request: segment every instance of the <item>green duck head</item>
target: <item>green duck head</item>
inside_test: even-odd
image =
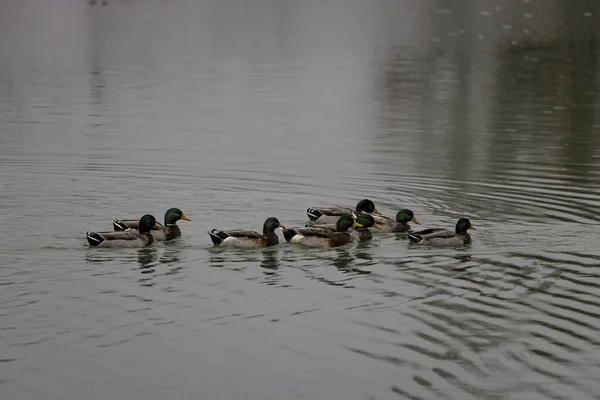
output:
[[[361,214],[356,220],[356,222],[360,224],[364,228],[368,228],[372,227],[379,230],[383,229],[377,224],[372,216],[368,214]]]
[[[396,222],[406,222],[404,223],[411,222],[411,221],[415,223],[420,225],[420,222],[414,217],[414,213],[410,210],[406,209],[403,209],[398,212],[396,216]]]
[[[471,229],[476,230],[476,229],[471,223],[469,219],[465,218],[460,218],[456,224],[455,233],[463,233],[467,232],[467,230]]]
[[[190,221],[192,220],[187,217],[186,217],[180,209],[176,208],[172,208],[168,210],[167,210],[164,217],[164,221],[165,225],[175,225],[177,221],[182,220],[186,221]]]
[[[140,220],[139,221],[138,229],[140,233],[148,233],[154,227],[161,228],[160,224],[156,221],[154,216],[147,214],[143,216],[142,216]]]
[[[346,232],[349,228],[353,226],[357,227],[362,228],[362,224],[358,223],[351,215],[343,215],[338,218],[338,219],[336,223],[336,231],[339,232]]]
[[[264,235],[273,233],[277,228],[282,228],[284,230],[285,226],[279,222],[277,218],[274,217],[270,217],[265,220],[263,227],[263,233]]]
[[[374,213],[378,215],[382,214],[376,209],[374,204],[371,200],[367,199],[363,199],[357,203],[356,210],[359,213]]]

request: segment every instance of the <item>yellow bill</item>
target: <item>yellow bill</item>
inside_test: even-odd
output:
[[[417,217],[412,217],[411,221],[415,223],[420,225],[420,222],[415,218]]]

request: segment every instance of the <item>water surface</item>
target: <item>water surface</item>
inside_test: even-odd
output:
[[[600,251],[597,246],[600,198],[600,141],[598,51],[600,6],[593,1],[363,1],[81,1],[44,2],[8,0],[0,3],[0,204],[5,216],[0,235],[0,391],[3,399],[169,399],[599,399],[600,359]],[[260,229],[265,218],[274,215],[289,227],[304,224],[306,207],[356,203],[367,196],[388,216],[405,207],[413,210],[423,225],[451,227],[464,215],[477,226],[471,246],[457,249],[421,249],[396,236],[377,236],[371,243],[324,250],[294,248],[286,243],[264,251],[213,250],[206,231],[216,227]],[[160,218],[168,207],[180,207],[193,222],[182,222],[183,238],[141,250],[88,249],[85,231],[111,229],[111,218],[132,218],[149,212]]]

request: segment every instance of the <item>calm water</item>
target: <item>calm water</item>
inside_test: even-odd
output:
[[[0,239],[0,391],[2,400],[25,399],[438,399],[600,399],[600,256],[599,239],[600,139],[600,5],[595,1],[523,1],[295,0],[161,1],[5,0],[0,3],[0,202],[4,218]],[[420,250],[393,236],[378,236],[372,243],[325,250],[299,249],[286,244],[264,251],[213,250],[206,231],[215,227],[260,229],[265,218],[274,215],[290,227],[304,224],[306,207],[354,203],[368,196],[389,216],[408,206],[425,226],[453,226],[459,216],[468,216],[477,227],[470,248]],[[180,207],[193,221],[180,223],[185,235],[178,241],[140,250],[88,249],[84,231],[111,229],[111,218],[133,218],[149,212],[160,218],[168,207]]]

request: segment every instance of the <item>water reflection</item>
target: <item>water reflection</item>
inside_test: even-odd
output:
[[[90,118],[95,119],[92,126],[101,127],[107,122],[104,116],[103,105],[104,107],[106,80],[105,73],[102,67],[95,62],[92,66],[89,78],[90,91],[91,105],[91,109],[89,114]]]
[[[137,254],[131,251],[114,249],[86,247],[84,259],[86,263],[95,264],[105,264],[108,266],[112,266],[115,262],[121,264],[126,264],[134,262]]]
[[[216,248],[211,247],[207,250],[209,253],[209,257],[208,261],[211,268],[223,268],[228,261],[228,260],[225,254],[221,254],[227,251],[226,249]]]
[[[144,248],[137,250],[137,260],[139,265],[139,269],[142,274],[147,274],[154,273],[156,268],[158,264],[158,252],[156,246],[152,246]]]
[[[260,249],[244,249],[212,247],[208,249],[209,254],[210,266],[216,268],[230,267],[239,270],[256,265],[261,268],[272,271],[262,271],[266,274],[271,273],[280,268],[280,249],[278,245],[273,247]]]
[[[379,2],[315,1],[258,2],[164,1],[109,1],[107,5],[62,0],[64,7],[26,0],[0,1],[0,145],[1,204],[9,230],[0,230],[0,242],[11,244],[2,251],[0,303],[9,360],[2,394],[9,399],[40,397],[40,392],[79,400],[86,392],[70,381],[101,383],[108,397],[127,397],[133,387],[144,399],[185,398],[200,391],[207,397],[292,398],[299,393],[312,398],[453,398],[596,398],[599,278],[597,235],[600,177],[595,164],[600,153],[598,109],[598,50],[600,5],[597,1],[385,0]],[[411,248],[401,235],[379,235],[371,242],[330,249],[308,249],[283,243],[275,248],[246,251],[212,248],[205,231],[213,226],[246,226],[260,229],[260,218],[275,212],[284,223],[303,225],[306,207],[317,204],[350,204],[370,196],[390,215],[405,206],[414,210],[424,226],[452,227],[459,216],[471,215],[479,228],[469,248],[448,250]],[[88,221],[102,221],[176,203],[203,214],[203,220],[185,225],[186,239],[138,250],[83,249],[84,237],[61,232],[86,231]],[[99,341],[112,347],[95,350]]]
[[[334,254],[332,258],[332,265],[344,272],[350,272],[351,268],[350,266],[355,259],[354,255],[350,252],[346,245],[340,248],[334,248]]]
[[[272,270],[277,270],[280,266],[279,249],[276,248],[272,249],[265,249],[261,251],[263,258],[260,266],[265,269]],[[265,275],[268,271],[264,271]]]
[[[97,249],[89,248],[85,252],[85,259],[86,263],[95,264],[100,264],[109,262],[114,260],[114,253],[107,251],[98,251]]]
[[[285,272],[280,270],[281,266],[280,253],[279,249],[275,248],[270,249],[266,249],[262,250],[262,260],[259,266],[262,268],[263,278],[262,282],[267,285],[271,286],[276,285],[280,286],[285,278]]]
[[[182,261],[181,256],[182,258],[182,244],[181,240],[174,240],[164,243],[164,248],[161,255],[160,259],[160,263],[168,265],[172,265],[180,263]]]
[[[568,172],[565,176],[574,178],[589,177],[590,170],[584,166],[594,162],[594,151],[598,149],[599,144],[594,108],[589,105],[597,101],[597,93],[592,89],[598,81],[598,51],[588,43],[583,43],[579,49],[568,48],[564,43],[558,42],[537,50],[530,47],[511,49],[503,52],[496,74],[498,83],[498,90],[494,100],[498,114],[505,114],[505,110],[518,105],[520,112],[517,121],[503,118],[494,119],[495,145],[499,148],[507,148],[508,143],[518,135],[525,148],[530,150],[530,162],[545,165],[551,160],[559,159]],[[520,152],[505,153],[509,158],[501,161],[507,165],[518,160]],[[535,130],[526,128],[526,121],[539,121]],[[534,100],[539,97],[548,98],[548,102],[541,103]]]

